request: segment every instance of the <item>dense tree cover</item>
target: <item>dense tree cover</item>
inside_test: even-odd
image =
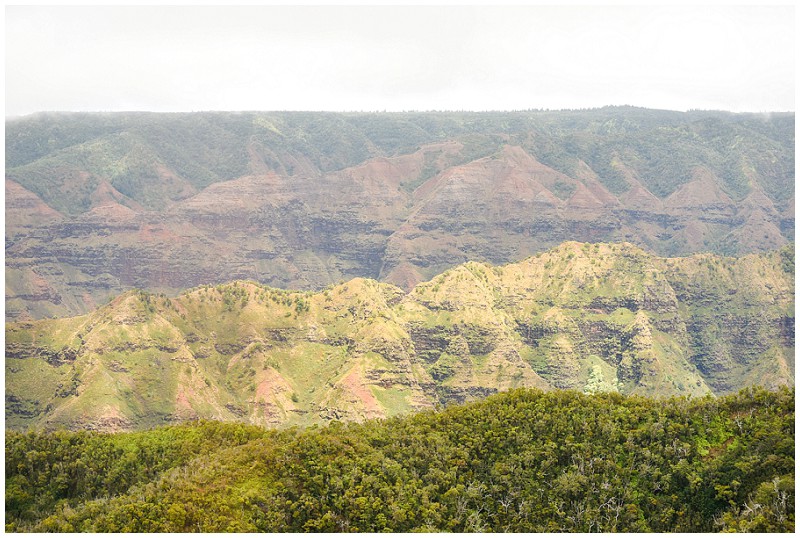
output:
[[[751,389],[726,397],[655,399],[609,393],[591,396],[567,391],[548,392],[518,389],[467,405],[390,420],[346,424],[337,422],[325,428],[262,430],[240,424],[196,423],[131,434],[65,433],[6,433],[6,529],[12,531],[588,531],[794,531],[794,391]]]
[[[8,521],[22,521],[39,518],[65,500],[82,501],[104,496],[117,496],[125,493],[134,485],[154,480],[166,470],[185,464],[198,456],[219,450],[223,447],[240,445],[263,435],[263,429],[239,424],[233,425],[215,422],[208,422],[192,427],[167,427],[145,432],[117,434],[102,434],[86,431],[71,432],[61,431],[52,432],[6,433],[6,510]]]

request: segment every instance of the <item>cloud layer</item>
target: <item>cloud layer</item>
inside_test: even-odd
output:
[[[707,108],[741,111],[794,110],[794,7],[550,7],[546,6],[474,7],[81,7],[16,6],[6,8],[6,117],[44,110],[142,110],[165,111],[214,110],[495,110],[538,108],[581,108],[623,104],[672,109]]]

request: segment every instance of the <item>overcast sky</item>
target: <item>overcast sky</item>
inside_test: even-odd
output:
[[[6,6],[6,117],[46,110],[141,110],[162,111],[231,110],[487,110],[584,108],[623,104],[679,110],[694,108],[739,111],[794,111],[794,7],[675,6],[671,7],[555,7],[541,6],[487,7],[160,7],[66,7]]]

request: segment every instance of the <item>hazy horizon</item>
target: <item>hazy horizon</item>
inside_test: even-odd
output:
[[[461,113],[474,114],[541,112],[567,112],[600,110],[608,108],[629,108],[680,113],[703,112],[743,115],[754,115],[795,114],[794,110],[735,111],[719,109],[705,109],[693,108],[681,110],[674,109],[646,107],[634,105],[604,105],[595,107],[550,109],[550,108],[509,109],[467,110],[444,110],[337,110],[286,109],[276,110],[258,109],[246,110],[177,110],[169,111],[147,110],[41,110],[14,116],[6,116],[6,120],[20,119],[38,115],[57,114],[181,114],[223,113],[236,114],[261,113],[288,113],[353,114],[457,114]]]
[[[6,117],[10,119],[40,112],[123,111],[176,112],[207,111],[315,111],[350,112],[568,110],[623,106],[679,111],[706,110],[761,113],[794,111],[794,6],[761,7],[701,6],[533,6],[257,6],[235,7],[190,6],[80,7],[6,6]]]

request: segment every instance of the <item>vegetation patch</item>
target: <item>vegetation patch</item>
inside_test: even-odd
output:
[[[794,391],[785,388],[774,392],[754,388],[724,397],[654,399],[610,393],[586,396],[577,392],[516,389],[470,404],[393,419],[346,424],[336,421],[323,428],[267,430],[238,423],[198,422],[130,434],[6,432],[6,530],[33,532],[338,532],[342,531],[563,532],[794,532]],[[399,395],[375,389],[374,395],[391,405]]]

